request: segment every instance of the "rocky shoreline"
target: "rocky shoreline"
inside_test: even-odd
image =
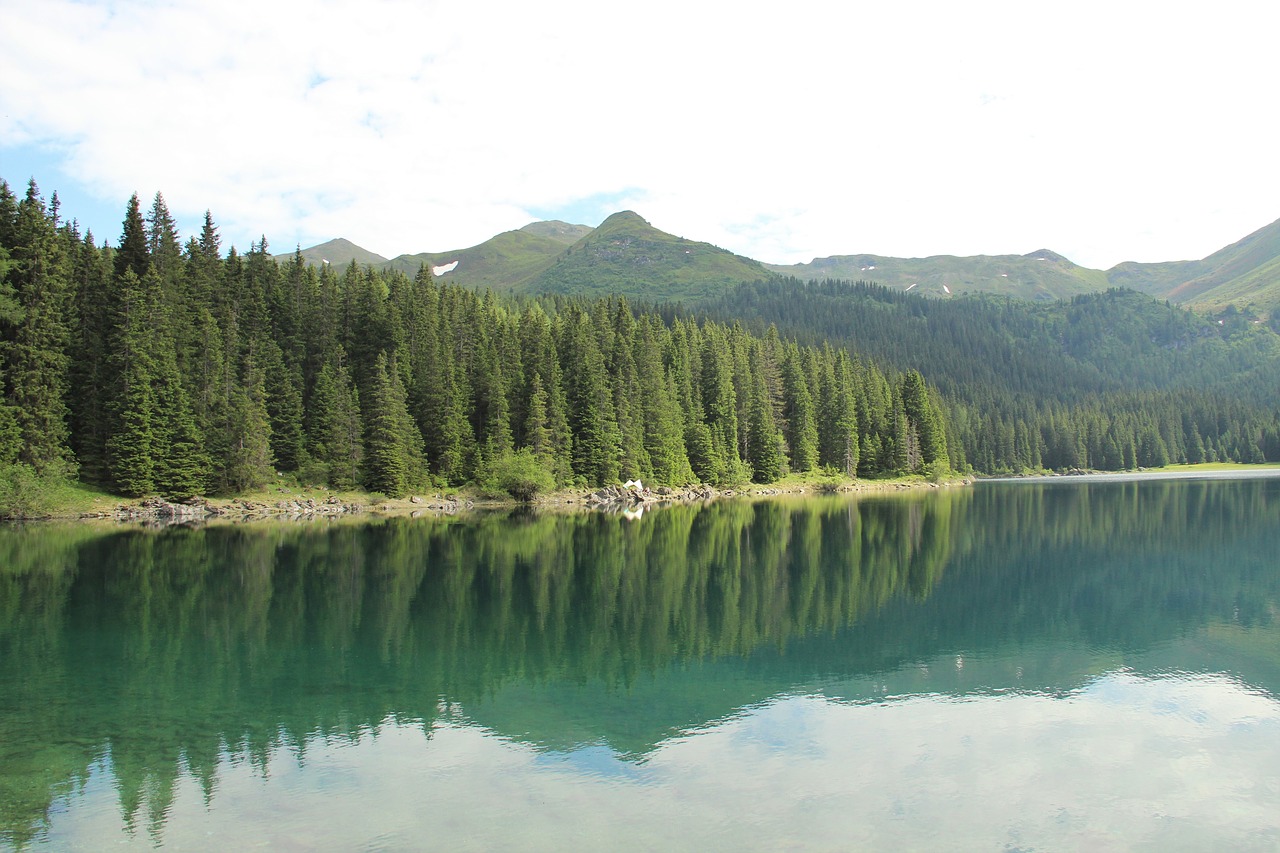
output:
[[[351,498],[293,495],[279,500],[239,499],[216,501],[200,497],[179,503],[156,497],[119,503],[109,509],[78,513],[79,518],[162,524],[196,524],[215,521],[238,522],[269,520],[291,520],[332,519],[365,515],[394,515],[451,514],[467,510],[511,508],[522,505],[514,500],[471,498],[450,494],[416,495],[401,499],[378,499],[367,503]],[[816,483],[782,486],[748,486],[736,489],[719,489],[703,484],[679,487],[647,487],[636,481],[584,491],[578,490],[553,493],[537,500],[531,506],[542,509],[581,509],[593,511],[637,513],[664,503],[701,503],[723,498],[838,493],[886,492],[969,484],[968,478],[946,483],[858,481],[850,483]]]

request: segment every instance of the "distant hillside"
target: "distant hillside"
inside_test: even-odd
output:
[[[872,255],[849,255],[820,258],[806,264],[765,266],[774,272],[808,281],[823,280],[872,281],[894,290],[938,297],[969,292],[993,293],[1033,300],[1054,300],[1106,289],[1108,285],[1107,273],[1078,266],[1059,254],[1046,249],[1023,255],[973,256],[969,257],[941,256],[906,259]]]
[[[588,226],[567,223],[557,220],[530,223],[519,230],[539,236],[548,237],[566,245],[571,245],[590,233],[593,229]]]
[[[545,270],[566,247],[562,237],[548,236],[545,229],[540,233],[531,226],[519,230],[504,232],[476,246],[452,251],[400,255],[386,264],[387,268],[415,275],[422,265],[430,266],[436,275],[467,287],[505,292],[512,290]],[[569,228],[580,228],[585,226],[565,226]],[[553,223],[534,223],[538,225]]]
[[[599,226],[563,252],[541,273],[518,287],[519,292],[588,295],[620,294],[651,300],[693,300],[712,294],[732,284],[772,277],[762,264],[712,245],[670,235],[655,228],[634,212],[626,211],[612,215]]]
[[[1037,301],[1054,301],[1119,286],[1197,308],[1219,310],[1230,304],[1272,314],[1280,305],[1280,219],[1203,259],[1154,263],[1125,262],[1105,271],[1085,268],[1046,248],[1023,255],[899,258],[868,254],[838,255],[793,265],[766,265],[709,244],[674,236],[658,230],[632,211],[613,214],[597,229],[558,221],[534,222],[466,249],[401,255],[390,262],[341,238],[301,252],[308,262],[344,265],[352,260],[415,274],[423,263],[465,286],[498,291],[595,295],[615,293],[656,301],[696,300],[713,296],[727,286],[781,275],[807,281],[871,281],[895,291],[943,298],[969,293],[987,293]]]
[[[976,291],[1036,300],[1061,299],[1120,286],[1196,308],[1219,310],[1230,304],[1242,307],[1250,305],[1268,313],[1280,307],[1280,219],[1203,259],[1154,263],[1124,262],[1105,272],[1082,267],[1047,249],[1022,255],[956,257],[946,256],[906,259],[864,254],[823,257],[803,265],[766,265],[770,270],[807,281],[834,280],[869,280],[895,290],[938,297]]]
[[[387,259],[363,248],[343,238],[337,238],[301,251],[304,262],[313,266],[319,266],[326,262],[334,266],[345,267],[353,260],[360,265],[380,266],[387,263]],[[273,256],[279,261],[291,261],[295,255],[295,251]]]
[[[1251,302],[1267,310],[1280,306],[1280,219],[1216,252],[1199,262],[1201,274],[1174,286],[1168,295],[1172,300],[1205,308],[1221,308],[1228,304],[1244,305]]]

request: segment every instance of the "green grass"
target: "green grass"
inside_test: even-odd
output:
[[[1269,463],[1253,464],[1229,462],[1212,462],[1210,463],[1180,464],[1171,464],[1155,470],[1175,472],[1190,471],[1210,471],[1261,470],[1280,469],[1280,463]]]

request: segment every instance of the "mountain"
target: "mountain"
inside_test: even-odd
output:
[[[549,236],[546,230],[527,226],[522,229],[504,232],[478,245],[459,250],[400,255],[384,265],[388,268],[401,271],[413,277],[424,263],[439,277],[447,276],[449,280],[467,287],[505,292],[513,290],[545,270],[566,248],[563,236]],[[551,223],[533,223],[534,227]],[[567,226],[571,228],[581,228],[585,226]]]
[[[554,293],[596,296],[616,293],[655,301],[693,300],[723,289],[729,285],[771,277],[770,272],[760,263],[707,243],[693,241],[661,232],[633,211],[624,211],[610,216],[598,227],[566,249],[541,273],[520,285],[516,290],[527,293]]]
[[[316,267],[326,263],[339,267],[345,267],[353,260],[359,265],[381,266],[387,263],[387,259],[361,247],[343,238],[337,238],[301,251],[300,252],[305,263]],[[293,252],[273,256],[278,261],[290,261],[295,257]]]
[[[550,220],[531,223],[520,230],[528,233],[553,239],[565,245],[571,245],[595,230],[588,226],[567,223],[557,220]]]
[[[869,254],[837,255],[793,265],[764,264],[709,244],[663,233],[631,210],[611,215],[597,229],[556,221],[534,222],[466,249],[401,255],[390,262],[341,238],[303,251],[307,262],[344,265],[350,261],[399,270],[413,276],[423,264],[465,286],[507,292],[594,295],[617,293],[652,301],[698,301],[735,284],[780,276],[807,281],[837,280],[874,282],[892,290],[942,298],[968,293],[988,293],[1036,301],[1052,301],[1121,286],[1191,307],[1218,311],[1230,304],[1269,313],[1280,307],[1280,219],[1201,260],[1154,263],[1125,262],[1105,271],[1083,267],[1046,248],[1023,255],[899,258]]]
[[[1280,219],[1201,260],[1157,264],[1123,263],[1108,271],[1108,277],[1113,286],[1125,286],[1179,303],[1216,310],[1232,304],[1242,307],[1251,303],[1267,311],[1280,306]]]
[[[818,258],[807,264],[783,265],[765,265],[769,270],[806,281],[823,280],[872,281],[892,289],[942,297],[969,292],[984,292],[1030,299],[1054,300],[1106,289],[1108,285],[1107,273],[1078,266],[1057,253],[1043,249],[1024,255],[974,256],[969,257],[939,256],[906,259],[864,254]]]

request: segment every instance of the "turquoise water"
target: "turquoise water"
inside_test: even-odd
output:
[[[0,849],[545,850],[1133,850],[1280,849],[1280,480],[1114,483],[993,484],[886,499],[811,498],[664,508],[641,516],[502,513],[476,517],[155,529],[36,525],[0,528]]]

